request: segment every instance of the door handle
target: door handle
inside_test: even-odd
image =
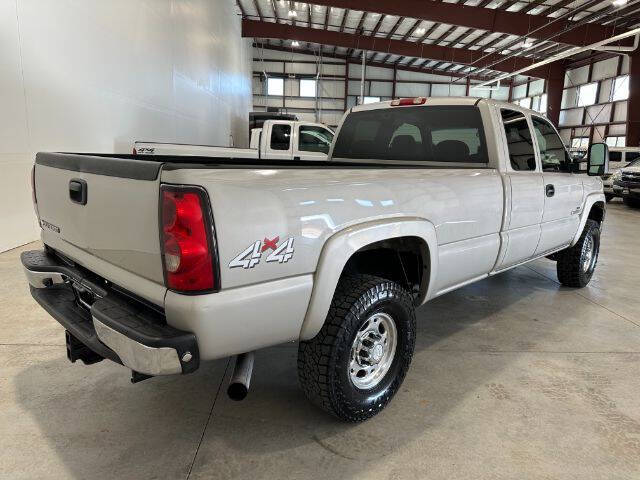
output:
[[[86,181],[79,179],[72,179],[69,183],[69,195],[71,202],[79,204],[84,206],[87,202],[87,185]]]
[[[545,192],[547,197],[553,197],[555,194],[555,188],[553,184],[547,184],[545,188]]]

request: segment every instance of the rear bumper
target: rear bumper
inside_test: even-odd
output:
[[[191,373],[198,368],[200,359],[197,341],[194,334],[167,325],[163,313],[123,295],[81,268],[67,265],[57,258],[42,251],[22,252],[21,259],[33,298],[74,337],[91,350],[101,356],[126,366],[137,372],[149,375],[164,375],[184,373]]]

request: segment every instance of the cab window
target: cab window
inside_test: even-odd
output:
[[[289,150],[290,146],[291,130],[291,126],[284,124],[274,124],[272,127],[270,146],[272,150],[279,150],[284,151]]]
[[[333,133],[325,128],[314,126],[300,126],[299,131],[299,151],[318,152],[328,154],[333,138]]]
[[[541,164],[543,172],[571,172],[571,161],[562,141],[556,131],[550,123],[538,117],[532,117],[532,121],[536,139],[540,153]]]
[[[532,138],[530,128],[525,116],[521,112],[503,109],[501,112],[508,148],[510,163],[513,170],[518,171],[532,171],[536,170],[536,162]]]

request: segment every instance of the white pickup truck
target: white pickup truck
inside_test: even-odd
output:
[[[134,382],[153,376],[194,372],[204,360],[238,355],[229,395],[241,399],[248,389],[255,349],[298,340],[300,385],[310,400],[344,421],[361,421],[381,411],[399,389],[412,358],[416,332],[414,309],[437,296],[545,255],[557,261],[557,276],[563,285],[579,288],[589,283],[597,263],[605,204],[600,176],[607,170],[607,145],[591,145],[587,174],[573,174],[576,169],[554,127],[542,116],[511,104],[465,97],[404,99],[352,108],[342,119],[328,161],[232,159],[193,157],[37,153],[34,171],[34,199],[45,248],[21,255],[33,298],[66,328],[68,358],[90,363],[107,358],[132,369]]]
[[[251,130],[250,148],[246,149],[203,145],[180,144],[136,141],[133,146],[133,155],[157,155],[174,156],[178,155],[208,157],[271,160],[326,160],[335,133],[322,124],[288,120],[266,120],[262,128],[256,128]]]

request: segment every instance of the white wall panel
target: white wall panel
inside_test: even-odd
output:
[[[396,97],[415,97],[424,96],[426,97],[431,96],[430,86],[429,84],[411,83],[398,83],[396,86]]]
[[[545,84],[545,80],[543,79],[539,79],[530,82],[529,91],[529,96],[533,96],[542,94],[544,92]]]
[[[323,80],[319,82],[321,95],[327,97],[339,98],[343,98],[345,89],[343,80],[334,81],[332,80]]]
[[[592,80],[595,81],[607,78],[616,76],[617,70],[618,61],[618,57],[616,56],[593,64],[592,73]]]
[[[624,135],[626,134],[626,124],[615,124],[609,126],[609,135],[611,136]]]
[[[286,69],[286,73],[302,74],[317,75],[317,65],[313,64],[305,63],[285,63]]]
[[[596,105],[588,107],[587,110],[585,121],[587,124],[596,123],[608,123],[610,118],[612,105],[611,103],[603,105]]]
[[[432,84],[431,91],[431,96],[435,97],[458,96],[466,96],[466,84]]]
[[[628,55],[623,55],[622,58],[622,63],[621,74],[628,74],[629,72],[630,60]]]
[[[588,82],[589,66],[585,65],[576,69],[566,71],[565,77],[564,86],[567,87],[583,84]]]
[[[0,209],[0,251],[34,240],[37,236],[29,189],[28,173],[36,151],[128,152],[136,139],[227,145],[232,135],[237,145],[246,145],[248,116],[252,103],[251,59],[253,54],[249,40],[241,39],[241,25],[232,0],[84,0],[80,2],[72,0],[0,0],[0,169],[0,192],[4,197]]]
[[[268,61],[261,61],[259,62],[254,62],[254,70],[259,72],[276,73],[283,74],[286,64],[282,62]]]
[[[392,97],[393,84],[390,82],[380,82],[372,81],[370,87],[370,93],[369,91],[370,96],[387,97]]]
[[[604,125],[602,125],[594,127],[593,140],[594,143],[601,142],[605,141],[605,132],[606,128]]]
[[[563,92],[561,104],[561,108],[569,108],[574,107],[577,103],[577,90],[576,86],[571,88],[566,88]]]
[[[518,85],[513,88],[512,93],[512,99],[515,100],[520,99],[526,97],[527,86],[526,82],[525,84]]]
[[[601,81],[600,86],[598,101],[600,103],[605,103],[610,101],[611,90],[613,82],[613,79],[609,79]]]
[[[571,141],[571,129],[560,129],[559,132],[560,136],[565,144],[566,145],[570,145]]]
[[[345,72],[345,65],[331,65],[323,64],[320,70],[323,76],[344,76]]]
[[[367,78],[371,80],[376,79],[393,79],[393,70],[389,68],[383,68],[377,67],[367,66],[365,73]],[[361,78],[362,75],[361,72],[362,71],[361,64],[349,64],[349,74],[351,78]]]
[[[617,102],[615,103],[614,112],[614,121],[626,121],[627,115],[627,101],[623,101],[621,102]]]
[[[575,108],[577,109],[563,110],[561,111],[559,117],[559,125],[567,125],[571,126],[578,125],[582,124],[583,112],[583,108]]]
[[[509,92],[509,87],[501,86],[496,89],[491,91],[491,98],[498,100],[502,100],[506,101],[508,100]]]

